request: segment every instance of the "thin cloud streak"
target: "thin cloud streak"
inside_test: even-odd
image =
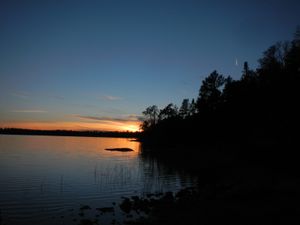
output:
[[[17,97],[23,99],[28,99],[33,97],[37,97],[37,96],[31,93],[30,94],[27,92],[15,91],[17,92],[12,92],[11,95],[15,97]],[[52,94],[48,95],[40,95],[39,93],[38,97],[49,98],[59,100],[63,100],[66,99],[62,96],[60,95],[54,95],[56,94],[50,95]]]
[[[43,110],[13,110],[10,112],[17,113],[47,113],[47,111]]]
[[[11,93],[11,95],[22,99],[28,99],[29,98],[29,94],[24,92],[15,92]]]
[[[112,101],[122,100],[123,98],[116,96],[107,95],[103,95],[102,97],[101,95],[101,99],[105,100]]]
[[[142,117],[137,116],[135,115],[131,115],[121,118],[106,117],[102,116],[103,117],[92,116],[76,115],[71,115],[74,117],[81,119],[90,120],[103,121],[107,121],[124,122],[131,122],[142,121]]]

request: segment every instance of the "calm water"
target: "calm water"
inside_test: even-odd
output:
[[[81,205],[89,205],[92,209],[99,207],[112,206],[112,202],[120,202],[122,196],[143,195],[150,192],[175,191],[183,187],[192,186],[194,182],[192,178],[169,169],[154,160],[148,161],[140,156],[140,144],[127,139],[115,138],[65,137],[29,136],[20,136],[0,135],[0,225],[22,225],[35,223],[40,225],[49,224],[78,224],[81,218],[95,218],[96,210],[87,210],[84,217],[79,215]],[[132,148],[134,152],[118,152],[104,151],[109,148],[124,147]],[[104,216],[98,217],[101,223],[109,219]]]

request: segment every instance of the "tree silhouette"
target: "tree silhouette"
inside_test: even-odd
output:
[[[145,111],[143,111],[143,114],[145,117],[146,118],[142,126],[143,129],[146,129],[150,127],[155,125],[157,123],[158,117],[158,113],[159,111],[157,106],[156,105],[152,105],[152,106],[147,107]]]
[[[196,103],[194,99],[193,98],[189,106],[189,116],[192,116],[196,114],[197,112],[197,108]]]
[[[179,116],[184,119],[189,115],[190,104],[189,103],[189,99],[184,99],[182,102],[179,112]]]
[[[249,82],[253,81],[254,78],[255,80],[256,73],[252,70],[250,69],[247,61],[243,63],[245,64],[244,65],[242,73],[241,81]]]
[[[160,110],[160,112],[158,116],[159,120],[159,121],[172,118],[176,117],[178,115],[178,111],[177,106],[171,103],[164,108],[165,109]]]
[[[249,69],[248,62],[244,62],[244,65],[243,76],[247,77],[248,75],[249,77]]]
[[[285,58],[285,64],[287,72],[289,77],[294,76],[297,74],[299,75],[300,73],[299,63],[300,61],[300,25],[297,29],[297,30],[294,35],[294,39],[291,43],[290,48]]]
[[[197,102],[198,111],[200,111],[206,109],[210,111],[211,111],[215,110],[217,106],[220,102],[222,91],[221,93],[221,88],[224,84],[225,83],[225,79],[223,75],[219,75],[217,71],[213,71],[209,76],[202,81],[202,85],[200,89],[199,96]]]
[[[258,71],[262,79],[266,79],[270,81],[274,80],[278,78],[282,72],[283,68],[284,69],[286,58],[288,54],[290,47],[289,48],[289,43],[285,42],[277,42],[276,44],[271,46],[263,53],[263,57],[260,59],[258,61],[260,65]]]

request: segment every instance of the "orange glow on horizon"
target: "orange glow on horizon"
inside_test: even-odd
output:
[[[95,122],[33,122],[29,121],[21,122],[14,121],[8,122],[0,122],[0,128],[18,128],[27,129],[48,130],[71,130],[80,131],[87,130],[110,131],[127,131],[134,132],[139,131],[140,123],[139,121],[126,121],[122,122],[110,120],[105,120],[107,121]]]

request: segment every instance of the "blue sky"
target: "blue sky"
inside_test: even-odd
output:
[[[180,105],[183,98],[196,98],[203,78],[216,69],[221,73],[239,79],[244,61],[248,61],[251,68],[256,68],[258,59],[262,56],[262,52],[277,41],[291,40],[294,32],[300,23],[300,2],[289,0],[244,1],[140,0],[67,1],[61,0],[43,1],[1,0],[0,6],[0,126],[22,126],[32,123],[43,125],[57,124],[51,128],[86,129],[108,129],[109,125],[117,124],[119,129],[123,123],[135,125],[142,111],[148,106],[154,104],[162,107],[171,102]]]

